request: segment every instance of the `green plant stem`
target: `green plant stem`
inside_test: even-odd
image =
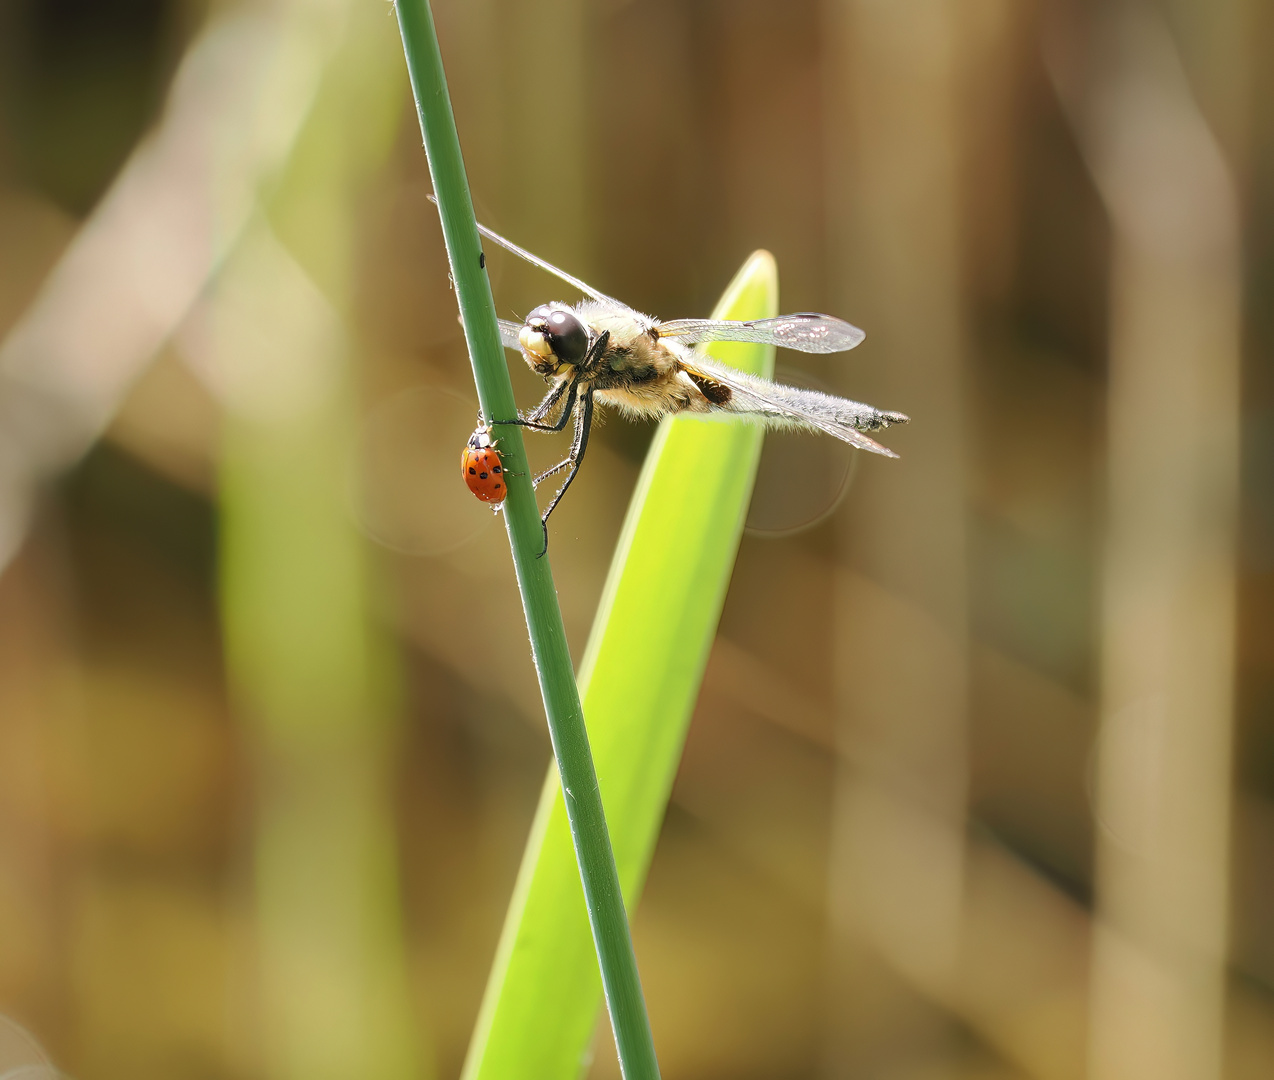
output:
[[[635,908],[654,849],[731,576],[762,447],[763,429],[752,424],[682,414],[662,420],[635,488],[580,669],[578,683],[587,714],[595,762],[612,816],[611,838],[627,906]],[[576,1078],[595,1030],[601,991],[560,785],[550,769],[460,1080],[506,1080],[510,1077]],[[772,256],[757,251],[745,263],[713,312],[712,318],[749,320],[778,314],[777,270]],[[761,376],[773,374],[774,346],[717,342],[708,348],[714,359]]]
[[[651,1032],[566,637],[547,555],[540,559],[543,535],[520,429],[506,426],[498,432],[509,485],[504,514],[594,941],[621,1068],[627,1080],[646,1080],[659,1076]],[[431,12],[427,0],[397,0],[398,19],[480,403],[485,417],[516,417],[514,397],[503,354],[489,280],[486,276],[472,204]]]

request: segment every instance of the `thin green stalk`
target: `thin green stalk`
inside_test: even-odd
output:
[[[646,1080],[660,1076],[585,724],[548,557],[539,558],[543,535],[519,427],[505,427],[498,432],[509,484],[505,518],[580,875],[621,1068],[627,1080]],[[427,0],[398,0],[397,14],[480,403],[485,417],[515,417],[514,396],[505,361],[433,21]]]
[[[612,815],[612,842],[627,904],[636,907],[655,846],[733,569],[762,447],[763,429],[750,423],[683,414],[662,419],[638,479],[580,668],[579,680],[597,769]],[[560,787],[550,769],[460,1080],[507,1080],[512,1077],[575,1080],[581,1076],[602,997]],[[770,254],[757,251],[747,260],[713,312],[712,318],[745,320],[778,314],[777,268]],[[717,342],[707,349],[714,359],[765,377],[773,374],[774,346]]]

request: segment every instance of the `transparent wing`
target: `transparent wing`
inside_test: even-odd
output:
[[[522,248],[486,227],[478,223],[477,227],[480,234],[533,265],[559,278],[595,300],[612,302],[627,307],[621,302],[600,292],[581,280],[558,268],[530,252]],[[428,199],[437,206],[437,198],[432,194],[428,194]]]
[[[896,459],[897,454],[857,429],[851,421],[856,417],[885,417],[888,423],[906,423],[908,418],[896,413],[883,414],[869,406],[812,390],[790,387],[744,373],[698,355],[682,365],[687,371],[730,387],[732,397],[725,410],[802,424],[818,429],[858,448]]]
[[[520,352],[519,334],[524,324],[502,319],[498,319],[501,341],[505,348]]]
[[[686,319],[661,323],[658,327],[658,336],[673,338],[687,344],[717,341],[737,341],[768,344],[810,353],[832,353],[851,350],[864,340],[865,332],[840,319],[818,313],[797,313],[774,318],[742,322],[702,319]]]

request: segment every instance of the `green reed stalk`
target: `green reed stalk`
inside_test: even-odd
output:
[[[504,514],[582,884],[621,1068],[627,1080],[646,1080],[660,1076],[583,714],[548,557],[539,558],[543,537],[520,428],[507,426],[498,432],[509,485]],[[435,29],[428,0],[397,0],[397,14],[481,408],[485,417],[515,417],[515,400],[505,361]]]

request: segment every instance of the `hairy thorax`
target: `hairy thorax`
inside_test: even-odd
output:
[[[678,350],[683,347],[658,340],[652,332],[658,324],[652,318],[638,324],[629,313],[613,313],[603,304],[581,304],[582,313],[598,332],[609,331],[610,337],[606,350],[589,371],[582,373],[584,379],[593,383],[598,401],[617,407],[628,415],[657,418],[668,413],[685,411],[704,412],[711,408],[710,402],[683,369]]]

